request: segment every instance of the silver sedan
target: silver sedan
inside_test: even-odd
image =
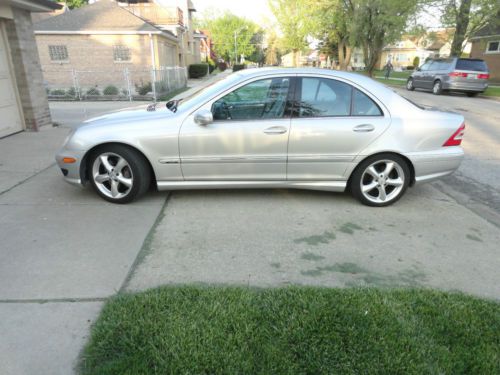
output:
[[[465,128],[464,119],[461,115],[422,108],[403,98],[385,86],[365,76],[350,73],[316,69],[245,69],[230,75],[181,100],[170,101],[165,105],[152,105],[145,109],[116,112],[87,121],[71,133],[55,158],[68,182],[80,185],[90,184],[101,197],[111,202],[126,203],[144,194],[152,185],[161,190],[227,188],[294,188],[342,192],[347,189],[362,203],[372,206],[385,206],[396,202],[410,186],[451,174],[458,168],[464,154],[460,145]]]

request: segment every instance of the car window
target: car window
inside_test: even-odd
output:
[[[437,70],[439,70],[438,65],[439,67],[440,62],[438,61],[432,61],[429,66],[428,69],[428,70],[432,71]]]
[[[298,113],[299,117],[314,117],[337,116],[346,116],[350,115],[351,93],[352,87],[345,83],[331,79],[315,78],[302,78],[302,82],[300,92],[300,99],[298,105]]]
[[[212,107],[212,112],[215,120],[243,120],[280,118],[284,116],[287,103],[287,99],[290,82],[290,77],[282,77],[280,78],[272,78],[252,82],[233,91],[215,102]]]
[[[353,101],[352,116],[381,116],[382,112],[376,103],[365,94],[357,89],[354,89],[353,97]]]
[[[456,65],[455,69],[460,70],[477,71],[484,72],[488,71],[486,64],[483,60],[475,59],[458,59]]]
[[[429,70],[430,64],[431,66],[432,61],[429,61],[425,63],[420,67],[421,72],[422,71],[424,71]]]

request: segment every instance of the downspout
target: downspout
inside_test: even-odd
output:
[[[151,54],[152,74],[152,87],[154,102],[158,101],[157,100],[156,91],[155,83],[156,85],[156,62],[154,50],[154,45],[152,35],[153,34],[149,33],[150,45]]]

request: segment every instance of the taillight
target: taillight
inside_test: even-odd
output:
[[[448,75],[451,77],[461,77],[465,78],[469,75],[468,74],[463,72],[459,72],[453,71],[455,72],[450,72]]]
[[[477,77],[479,79],[489,79],[489,74],[478,74]]]
[[[465,127],[465,122],[464,122],[443,145],[443,147],[448,146],[458,146],[460,145],[464,135]]]

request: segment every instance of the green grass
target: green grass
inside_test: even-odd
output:
[[[488,88],[482,95],[488,96],[499,97],[500,97],[500,87],[488,87]]]
[[[91,337],[82,355],[80,371],[84,374],[384,374],[500,374],[500,304],[463,295],[424,290],[333,289],[296,287],[266,290],[218,287],[194,287],[165,287],[138,294],[123,294],[111,299],[105,306],[99,318],[92,328]]]

